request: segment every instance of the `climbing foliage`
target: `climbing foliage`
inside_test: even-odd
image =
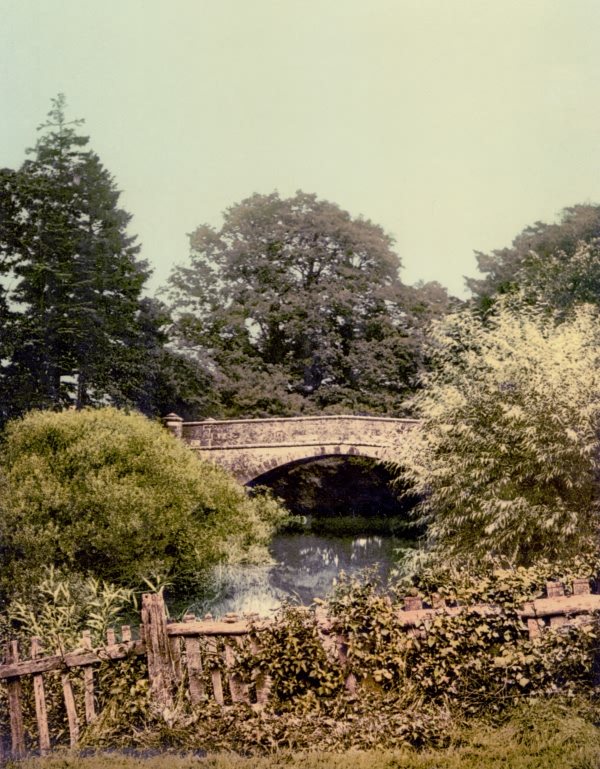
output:
[[[232,703],[224,686],[227,707],[224,711],[209,697],[193,707],[188,698],[186,680],[176,695],[174,710],[165,717],[151,707],[143,658],[104,663],[96,672],[101,716],[81,737],[83,746],[155,748],[173,747],[209,750],[229,750],[254,755],[285,749],[327,750],[443,746],[450,743],[459,726],[482,721],[497,728],[522,712],[544,712],[543,703],[549,701],[559,708],[569,702],[589,720],[597,719],[595,661],[599,648],[597,619],[593,618],[569,627],[545,630],[540,638],[531,640],[518,612],[522,600],[538,598],[547,579],[561,577],[569,593],[572,579],[589,576],[592,564],[579,560],[558,571],[552,563],[516,569],[499,562],[458,572],[449,566],[433,567],[411,580],[412,590],[428,604],[440,593],[465,608],[459,615],[441,614],[407,633],[397,615],[407,584],[398,584],[396,592],[383,590],[371,573],[356,577],[341,575],[333,595],[313,612],[285,605],[269,629],[258,630],[259,649],[248,638],[236,652],[234,667],[227,670],[218,662],[222,674],[240,674],[248,683],[251,696],[259,676],[271,678],[271,692],[267,708],[259,714],[243,703]],[[474,604],[481,600],[495,600],[499,613],[485,616]],[[216,666],[205,666],[204,686],[211,693],[211,675]],[[340,664],[338,638],[342,637],[348,663]],[[355,694],[344,686],[350,673],[358,681]],[[31,735],[35,735],[34,713],[29,713]],[[76,696],[82,698],[82,687],[76,687]]]
[[[427,528],[427,549],[449,558],[474,554],[483,557],[490,552],[507,557],[514,565],[528,565],[542,557],[553,558],[595,551],[598,533],[600,388],[599,327],[596,311],[589,306],[579,306],[559,325],[542,306],[529,306],[521,295],[501,297],[487,315],[467,310],[448,317],[433,328],[429,351],[433,370],[425,377],[423,390],[414,397],[413,406],[424,422],[399,451],[397,474],[421,499],[414,513]]]

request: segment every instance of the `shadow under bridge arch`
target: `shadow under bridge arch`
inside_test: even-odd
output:
[[[406,441],[412,430],[419,424],[418,420],[357,416],[311,416],[306,417],[190,422],[181,424],[181,438],[201,456],[229,470],[241,484],[251,483],[261,476],[278,468],[303,461],[333,456],[356,456],[382,461],[394,461],[400,444]]]

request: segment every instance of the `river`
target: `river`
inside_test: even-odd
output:
[[[272,541],[270,550],[275,564],[268,566],[251,566],[223,567],[217,574],[217,595],[213,600],[192,605],[189,609],[199,615],[209,610],[216,619],[228,612],[255,612],[262,616],[270,616],[285,599],[301,605],[309,605],[315,597],[322,598],[331,590],[341,570],[351,575],[377,563],[380,575],[385,582],[395,562],[395,551],[405,542],[392,536],[364,535],[350,537],[326,536],[309,533],[279,534]]]

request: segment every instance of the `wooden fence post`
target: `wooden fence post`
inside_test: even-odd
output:
[[[231,698],[233,703],[238,702],[245,702],[250,705],[250,700],[248,688],[238,673],[228,672],[228,681]],[[224,636],[225,661],[229,672],[234,668],[236,661],[235,649],[240,647],[240,640],[235,636]],[[223,619],[223,623],[233,623],[237,622],[239,618],[237,613],[228,613]]]
[[[50,750],[50,744],[44,683],[43,674],[33,674],[33,680],[35,705],[39,736],[40,752],[42,757],[48,754]],[[34,660],[39,656],[40,646],[38,637],[31,637],[31,658]]]
[[[348,666],[348,645],[347,638],[341,635],[336,635],[335,640],[336,648],[340,665],[345,670]],[[345,676],[344,686],[351,696],[355,696],[356,693],[357,681],[355,674],[351,672]]]
[[[180,637],[174,636],[170,636],[168,639],[170,659],[171,669],[173,678],[176,684],[180,684],[183,679],[182,654],[181,653],[181,641]]]
[[[12,752],[15,757],[22,757],[25,751],[24,729],[21,702],[21,685],[19,677],[14,679],[8,679],[7,685],[10,722],[12,742]],[[15,663],[19,661],[18,645],[17,641],[12,641],[7,643],[6,650],[6,659],[7,663]]]
[[[547,596],[550,600],[550,598],[557,598],[565,596],[564,586],[563,582],[553,581],[551,582],[547,582],[546,585]]]
[[[88,665],[83,667],[84,677],[84,691],[85,711],[86,723],[91,724],[95,719],[94,684],[94,674],[92,665]],[[82,633],[82,645],[84,649],[92,650],[91,637],[91,630],[84,630]]]
[[[211,672],[211,677],[213,688],[213,692],[215,700],[219,705],[224,706],[224,700],[221,673],[217,667],[214,667]],[[206,648],[208,657],[213,657],[213,660],[218,660],[217,641],[216,637],[207,637]],[[212,622],[213,618],[211,614],[205,614],[205,622]]]
[[[173,707],[173,675],[169,639],[167,632],[167,621],[163,596],[159,594],[142,594],[142,620],[144,627],[144,636],[146,644],[151,697],[154,703],[162,710]]]
[[[69,673],[67,668],[61,674],[61,679],[65,706],[67,714],[70,737],[70,744],[73,748],[77,743],[79,736],[80,724],[76,709],[76,705]],[[56,654],[64,658],[64,652],[62,647],[58,647]]]
[[[272,679],[263,672],[259,667],[255,667],[252,672],[252,676],[255,682],[255,687],[257,703],[253,706],[255,710],[260,711],[266,707],[272,686]],[[260,653],[260,643],[255,632],[250,635],[250,646],[252,654],[256,656]],[[248,618],[248,622],[251,623],[258,619],[258,614],[251,614]]]

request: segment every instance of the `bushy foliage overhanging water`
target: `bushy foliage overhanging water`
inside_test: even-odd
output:
[[[0,586],[7,596],[26,589],[47,564],[72,572],[116,582],[122,587],[139,587],[145,580],[167,579],[180,586],[203,581],[214,564],[224,559],[232,563],[269,561],[267,545],[278,523],[285,519],[286,513],[269,495],[250,496],[225,470],[201,460],[157,423],[137,414],[106,408],[95,410],[29,413],[25,418],[11,422],[6,431],[0,473],[2,487],[0,529],[2,565]]]
[[[422,498],[415,511],[427,528],[427,547],[442,559],[491,552],[508,557],[513,564],[531,564],[541,557],[553,558],[593,551],[597,548],[600,453],[600,349],[597,311],[589,306],[577,306],[561,324],[542,306],[529,306],[524,295],[500,297],[490,312],[483,315],[470,310],[452,315],[433,328],[430,350],[432,369],[424,378],[424,387],[412,402],[423,423],[399,449],[397,473]]]

